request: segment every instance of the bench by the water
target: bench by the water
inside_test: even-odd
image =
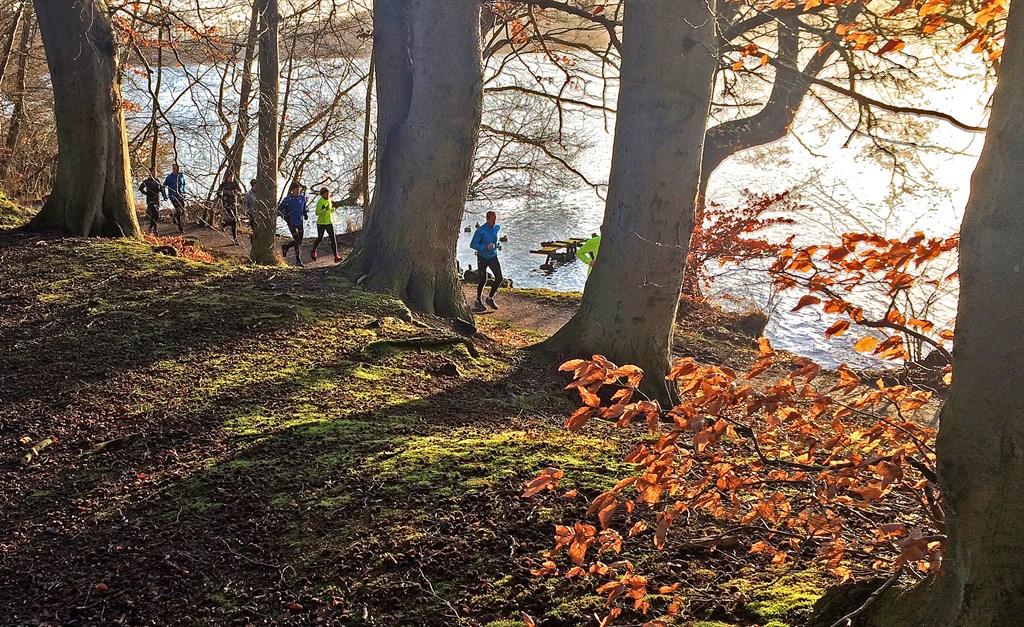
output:
[[[538,254],[547,256],[545,262],[541,267],[551,267],[554,261],[565,262],[574,260],[579,247],[589,239],[587,238],[568,238],[564,240],[542,242],[539,249],[530,251],[531,254]]]

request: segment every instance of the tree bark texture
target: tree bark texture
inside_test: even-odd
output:
[[[53,86],[58,142],[58,164],[54,189],[39,213],[28,226],[40,230],[61,230],[84,236],[140,236],[131,190],[129,156],[120,88],[115,36],[111,25],[109,8],[105,0],[35,0],[34,5]]]
[[[961,285],[954,345],[956,361],[950,395],[942,413],[936,448],[939,482],[943,498],[948,538],[942,574],[883,609],[876,619],[877,624],[924,627],[1020,625],[1024,596],[1024,344],[1024,181],[1019,172],[1024,150],[1024,4],[1011,4],[998,86],[995,91],[985,145],[972,180],[971,192],[961,229],[960,274]]]
[[[468,319],[472,317],[458,282],[455,254],[461,220],[470,181],[482,108],[482,74],[479,29],[479,3],[460,0],[377,0],[374,5],[375,65],[378,88],[378,166],[372,213],[362,241],[345,266],[346,273],[363,276],[369,288],[397,294],[412,308],[435,315]]]
[[[674,388],[664,378],[669,369],[674,324],[693,226],[703,146],[717,57],[714,47],[714,4],[698,0],[632,0],[625,4],[620,96],[607,201],[600,254],[588,279],[580,308],[570,321],[545,344],[550,348],[585,356],[601,353],[616,363],[637,365],[645,370],[645,392],[664,402],[674,400]]]
[[[278,29],[280,17],[277,0],[256,0],[260,11],[258,146],[256,185],[256,204],[252,229],[251,259],[255,264],[272,265],[280,263],[275,249],[276,213],[278,194],[278,148],[279,134],[278,127],[279,69]]]

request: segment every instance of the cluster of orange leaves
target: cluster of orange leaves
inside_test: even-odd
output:
[[[780,216],[800,210],[803,206],[794,201],[790,193],[762,194],[743,190],[743,204],[728,207],[714,203],[708,202],[699,221],[692,234],[688,256],[684,294],[697,295],[714,281],[708,264],[715,260],[720,265],[775,257],[788,245],[771,242],[756,235],[772,227],[793,224],[794,219]],[[771,218],[768,214],[779,214]]]
[[[984,54],[989,61],[1000,59],[1009,0],[983,0],[975,5],[956,4],[949,0],[899,0],[895,7],[880,17],[904,19],[908,12],[916,13],[922,35],[930,34],[947,24],[965,25],[969,29],[967,37],[956,47],[961,49],[975,42],[974,52]],[[878,33],[860,28],[854,23],[838,25],[835,30],[836,34],[843,38],[843,42],[854,50],[863,51],[872,50],[879,55],[902,50],[906,43],[899,37],[881,38]],[[797,0],[770,0],[764,4],[767,10],[788,9],[793,10],[799,8],[804,12],[819,10],[823,6],[848,6],[864,0],[802,0],[802,4]],[[737,70],[743,66],[742,58],[732,67]],[[818,52],[826,49],[831,45],[826,42]]]
[[[209,254],[198,248],[191,246],[185,246],[183,238],[179,236],[167,237],[157,237],[147,233],[144,237],[145,241],[154,246],[169,246],[174,248],[177,252],[177,257],[204,262],[213,262],[213,257]]]
[[[681,402],[667,411],[638,393],[643,371],[633,366],[619,367],[600,356],[567,362],[560,368],[573,374],[568,388],[578,391],[582,405],[564,424],[575,431],[596,418],[624,428],[641,419],[652,438],[637,445],[623,460],[636,466],[635,473],[592,499],[586,514],[598,523],[557,526],[555,545],[534,575],[557,575],[556,555],[564,551],[572,565],[565,575],[611,578],[597,589],[607,600],[606,624],[621,614],[621,598],[631,600],[634,610],[646,614],[651,608],[646,578],[637,574],[632,563],[618,557],[629,539],[649,535],[656,549],[668,549],[684,535],[688,523],[712,520],[751,541],[747,549],[751,556],[777,565],[819,560],[841,581],[882,569],[910,565],[923,573],[940,568],[943,519],[934,473],[933,431],[906,416],[928,404],[931,394],[904,386],[888,386],[879,380],[865,390],[859,377],[844,366],[826,391],[812,385],[823,372],[812,362],[798,358],[779,379],[757,378],[774,365],[778,356],[763,337],[757,362],[744,376],[726,367],[701,365],[689,358],[677,362],[668,378],[679,385]],[[563,472],[550,467],[527,485],[523,497],[532,498],[557,488]],[[679,616],[683,599],[672,597],[664,615]],[[680,583],[668,581],[658,592],[671,596]],[[617,557],[611,565],[601,560],[608,553]],[[657,618],[648,625],[665,624]],[[683,528],[672,534],[673,524]]]
[[[769,270],[774,286],[780,290],[801,289],[807,292],[798,302],[793,311],[819,304],[825,313],[841,317],[825,331],[826,338],[842,335],[853,324],[890,333],[884,338],[868,335],[859,339],[854,345],[854,349],[883,359],[909,361],[912,357],[907,345],[915,340],[941,351],[945,350],[945,343],[953,339],[953,330],[947,329],[937,330],[933,322],[900,311],[900,303],[909,306],[915,299],[915,287],[933,287],[959,279],[955,271],[943,277],[933,277],[929,263],[959,250],[959,235],[943,238],[927,238],[921,231],[904,240],[885,238],[876,234],[844,233],[840,244],[831,246],[785,247]],[[883,312],[870,315],[849,300],[852,292],[860,288],[879,290],[887,305]]]

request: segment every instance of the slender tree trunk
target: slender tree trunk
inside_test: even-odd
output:
[[[360,184],[362,193],[363,217],[363,227],[369,224],[371,212],[369,182],[371,163],[372,106],[375,75],[375,63],[374,56],[371,52],[369,64],[365,102],[365,115],[364,122],[362,164],[360,175]]]
[[[1024,179],[1019,173],[1024,140],[1024,4],[1011,4],[998,86],[995,91],[985,145],[975,172],[961,230],[960,263],[960,293],[954,346],[956,359],[950,395],[942,413],[936,448],[939,482],[943,498],[948,538],[942,574],[881,611],[877,624],[924,627],[1021,625],[1024,600],[1024,348]]]
[[[29,224],[29,228],[63,230],[78,235],[139,237],[139,228],[132,198],[129,162],[115,41],[106,0],[35,0],[34,5],[53,86],[59,155],[56,179],[52,193],[40,212]]]
[[[661,401],[672,401],[675,389],[664,380],[669,370],[674,324],[694,221],[695,202],[700,179],[702,150],[717,59],[714,47],[713,4],[700,0],[632,0],[625,4],[620,96],[608,193],[600,254],[588,280],[579,311],[545,346],[581,355],[603,354],[616,363],[638,365],[646,371],[646,392]]]
[[[256,204],[252,236],[251,259],[255,264],[270,265],[280,263],[275,249],[276,211],[278,195],[278,139],[279,57],[278,40],[279,10],[277,0],[257,0],[260,12],[259,67],[258,160],[256,182]]]
[[[159,143],[159,127],[158,118],[161,109],[159,99],[162,88],[163,49],[162,45],[163,41],[163,26],[161,23],[158,28],[157,64],[156,73],[157,73],[152,102],[151,121],[152,132],[150,156],[149,164],[151,168],[156,168],[158,155]]]
[[[27,68],[31,51],[33,32],[31,16],[26,16],[22,23],[21,37],[15,88],[15,97],[10,122],[5,140],[3,155],[0,159],[0,181],[6,182],[11,163],[18,145],[21,130],[26,118],[25,106],[26,102]]]
[[[4,44],[2,52],[0,55],[0,85],[1,85],[8,69],[15,41],[25,12],[27,7],[27,3],[20,3],[15,13],[10,26],[4,38]]]
[[[251,124],[249,116],[249,108],[251,103],[253,83],[252,76],[252,68],[254,61],[259,30],[259,18],[258,3],[254,2],[243,64],[237,120],[237,129],[227,156],[227,171],[234,173],[240,180],[245,144],[251,130]]]
[[[376,0],[374,8],[375,49],[378,84],[378,169],[373,212],[362,242],[346,264],[346,272],[365,276],[367,286],[399,295],[411,307],[434,315],[471,319],[471,313],[459,286],[455,256],[460,224],[470,181],[482,107],[482,76],[479,31],[479,3],[462,0]]]

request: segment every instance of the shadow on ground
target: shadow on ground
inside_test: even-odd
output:
[[[416,624],[420,625],[475,624],[518,618],[521,609],[550,625],[583,623],[599,607],[587,584],[530,576],[551,541],[551,526],[585,503],[521,500],[522,483],[550,464],[569,470],[582,495],[592,495],[621,477],[621,446],[613,439],[566,434],[557,428],[569,404],[549,362],[495,345],[475,359],[460,344],[428,351],[375,348],[373,342],[418,336],[431,331],[409,323],[402,304],[364,291],[326,273],[247,269],[227,263],[203,264],[157,255],[143,243],[89,241],[0,233],[0,353],[7,357],[0,366],[0,611],[6,624]],[[20,460],[35,443],[54,441],[24,466]]]

